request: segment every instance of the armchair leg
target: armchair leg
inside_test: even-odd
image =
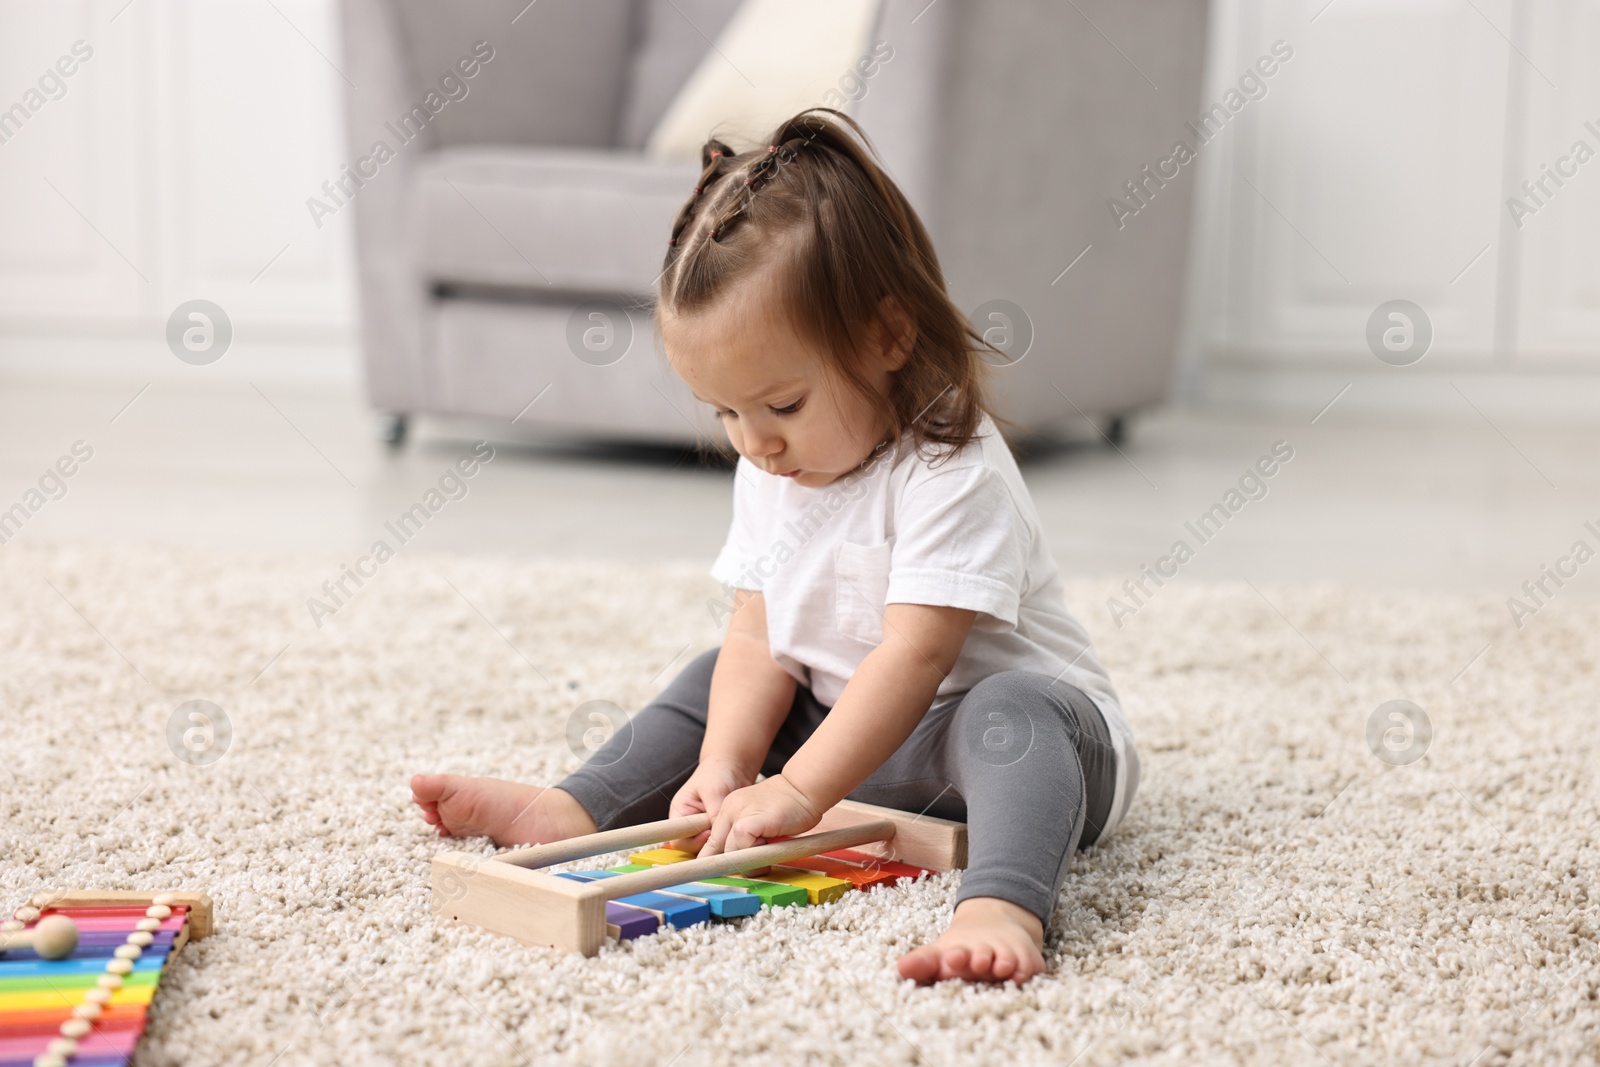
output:
[[[393,448],[399,448],[405,444],[409,423],[409,417],[406,413],[384,412],[378,415],[376,427],[376,436],[383,443]]]

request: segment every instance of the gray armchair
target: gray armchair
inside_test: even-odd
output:
[[[654,161],[641,151],[652,129],[735,9],[734,0],[435,0],[341,0],[349,153],[356,178],[343,186],[356,221],[364,357],[369,400],[403,434],[404,416],[433,413],[491,416],[559,438],[688,444],[716,430],[654,345],[648,305],[672,220],[699,173],[697,163]],[[894,49],[850,109],[931,231],[954,300],[970,314],[990,300],[1010,301],[1027,316],[1010,343],[1032,337],[1026,356],[994,373],[998,411],[1038,434],[1060,433],[1090,417],[1109,422],[1161,399],[1167,391],[1177,327],[1194,176],[1184,172],[1120,229],[1107,204],[1144,165],[1166,155],[1198,108],[1206,0],[1105,0],[1069,5],[1053,0],[882,0],[874,39]]]

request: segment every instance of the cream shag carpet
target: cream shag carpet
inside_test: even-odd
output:
[[[1600,1044],[1595,719],[1600,608],[1559,599],[1516,632],[1501,599],[1177,581],[1117,631],[1104,608],[1110,582],[1073,582],[1068,601],[1090,624],[1143,746],[1145,784],[1119,836],[1074,862],[1048,937],[1049,972],[1023,988],[915,987],[894,972],[897,955],[943,928],[960,875],[722,926],[654,935],[585,961],[429,919],[428,858],[445,847],[410,806],[407,776],[428,769],[551,781],[578,763],[565,738],[569,713],[590,698],[640,708],[692,654],[719,640],[705,601],[717,590],[700,566],[577,565],[401,553],[317,630],[305,603],[346,561],[138,549],[36,549],[14,544],[0,551],[0,679],[7,739],[0,765],[0,888],[9,907],[40,888],[197,888],[216,898],[219,933],[186,949],[162,983],[138,1063],[209,1065],[385,1064],[1020,1063],[1465,1064],[1595,1062]],[[1380,763],[1365,740],[1370,713],[1394,697],[1423,706],[1435,730],[1427,757],[1406,767]],[[191,698],[217,702],[232,723],[229,750],[212,766],[187,766],[168,747],[171,712]]]

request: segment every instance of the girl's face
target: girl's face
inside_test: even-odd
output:
[[[787,476],[808,487],[822,487],[857,468],[889,434],[890,426],[833,371],[826,358],[780,319],[763,271],[706,311],[687,317],[675,317],[662,307],[661,330],[668,360],[700,401],[713,405],[732,445],[741,456],[768,473]],[[904,364],[914,338],[903,318],[895,320],[898,330],[887,327],[893,302],[888,302],[868,344],[870,380],[881,396],[887,396],[892,372]]]

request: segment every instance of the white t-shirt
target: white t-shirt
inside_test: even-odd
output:
[[[1131,803],[1126,780],[1134,742],[1110,681],[1082,625],[1066,608],[1059,569],[1048,549],[1040,520],[1009,448],[985,413],[976,438],[936,467],[915,451],[909,433],[828,486],[808,487],[758,468],[742,457],[737,463],[733,517],[728,537],[709,573],[731,589],[763,590],[773,659],[827,707],[833,707],[860,663],[883,639],[883,612],[887,602],[970,608],[978,613],[953,669],[937,689],[934,705],[959,696],[990,674],[1019,668],[1061,678],[1088,694],[1104,717],[1118,755],[1114,807],[1101,838],[1110,833]]]

